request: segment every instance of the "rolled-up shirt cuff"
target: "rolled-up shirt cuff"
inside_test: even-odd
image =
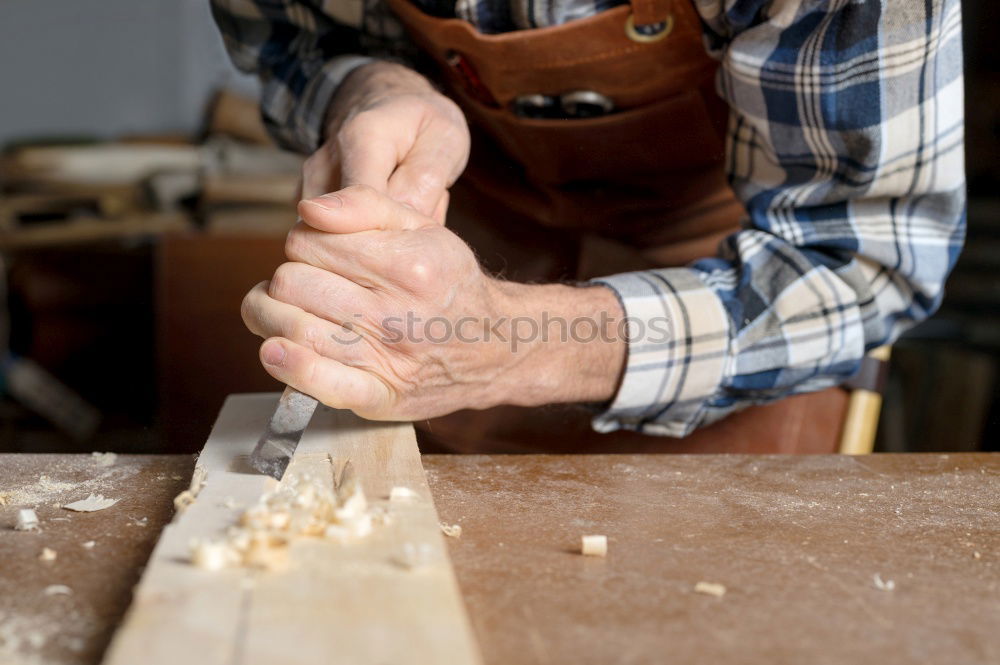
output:
[[[619,298],[628,321],[629,338],[626,366],[617,393],[606,410],[594,417],[591,425],[600,432],[628,429],[650,434],[682,437],[694,430],[703,420],[708,400],[719,391],[730,357],[730,322],[722,302],[716,293],[702,281],[697,272],[686,268],[670,268],[621,274],[592,280],[612,289]]]
[[[293,98],[287,87],[281,85],[264,93],[264,116],[272,120],[268,127],[274,137],[283,147],[305,154],[310,154],[318,148],[322,140],[327,110],[340,85],[347,76],[357,68],[373,61],[373,58],[357,55],[344,55],[332,58],[326,62],[318,72],[311,77],[297,98]]]

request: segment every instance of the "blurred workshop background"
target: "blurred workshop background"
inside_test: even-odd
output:
[[[230,66],[205,0],[6,0],[0,4],[0,406],[0,452],[188,452],[200,449],[226,394],[280,389],[257,365],[258,340],[245,330],[238,314],[242,295],[281,263],[283,236],[292,223],[301,157],[278,150],[264,132],[255,103],[257,83]],[[1000,450],[1000,40],[996,39],[1000,9],[994,0],[965,0],[969,238],[939,313],[894,345],[876,448],[885,452]]]

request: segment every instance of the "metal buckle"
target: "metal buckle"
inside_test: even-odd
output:
[[[663,22],[639,26],[636,26],[634,22],[634,15],[630,14],[627,19],[625,25],[625,31],[627,36],[633,41],[643,43],[651,43],[659,41],[667,37],[672,31],[674,24],[674,19],[672,14],[668,14]]]
[[[561,95],[559,101],[563,111],[569,118],[584,118],[597,117],[611,113],[614,109],[614,102],[608,97],[593,90],[578,90]]]

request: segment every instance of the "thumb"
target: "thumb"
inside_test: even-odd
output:
[[[398,165],[399,151],[394,143],[371,132],[351,131],[341,137],[339,149],[340,157],[340,189],[356,185],[366,185],[380,192],[385,192],[391,175]]]
[[[447,175],[443,172],[439,162],[435,162],[420,155],[411,154],[398,167],[389,179],[387,189],[389,196],[395,200],[405,203],[424,215],[432,216],[441,197],[448,184]]]
[[[438,224],[435,221],[396,201],[368,186],[358,185],[298,203],[298,212],[303,222],[315,229],[330,233],[351,233],[374,230],[410,230]]]

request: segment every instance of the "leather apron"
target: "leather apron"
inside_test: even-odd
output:
[[[490,35],[479,33],[466,20],[428,16],[408,0],[387,0],[413,40],[434,62],[429,73],[464,110],[474,137],[470,163],[452,192],[447,225],[470,244],[487,270],[523,283],[580,280],[634,270],[681,265],[715,254],[719,241],[738,229],[745,211],[726,182],[723,166],[728,108],[715,91],[716,64],[704,51],[701,22],[689,0],[640,0],[558,26]],[[847,391],[834,388],[745,409],[681,439],[620,431],[601,435],[589,427],[593,411],[577,405],[553,405],[537,408],[503,406],[482,411],[469,410],[416,424],[422,451],[503,452],[835,452],[847,401]],[[582,90],[598,92],[614,101],[614,112],[594,117],[568,119],[525,117],[511,110],[518,97],[537,94],[556,95]]]

